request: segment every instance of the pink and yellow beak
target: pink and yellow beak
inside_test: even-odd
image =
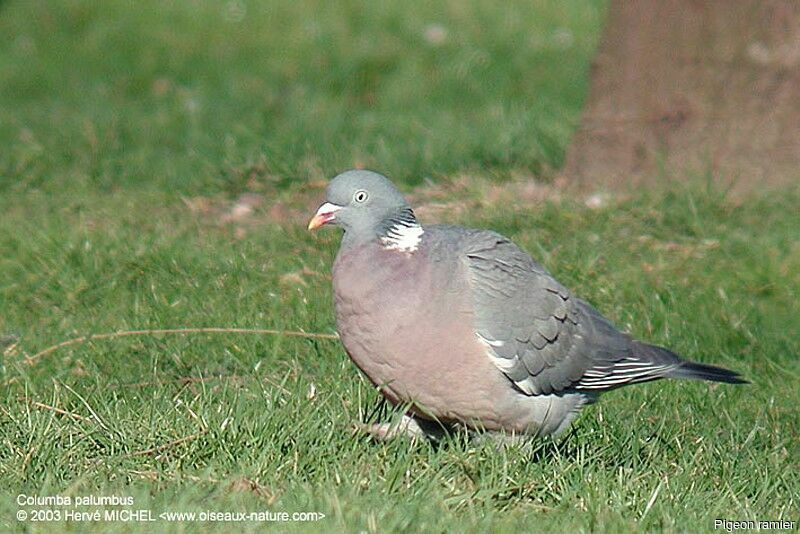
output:
[[[320,206],[315,215],[313,216],[308,225],[308,230],[314,230],[335,220],[335,212],[341,209],[341,207],[331,203],[326,202]]]

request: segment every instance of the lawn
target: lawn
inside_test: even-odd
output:
[[[324,520],[270,524],[286,531],[382,531],[714,530],[714,519],[800,520],[800,362],[800,189],[734,197],[696,177],[658,189],[584,199],[551,185],[581,110],[589,65],[604,17],[603,2],[487,2],[413,3],[101,2],[0,1],[0,465],[0,525],[16,529],[85,531],[82,522],[18,523],[18,495],[129,496],[138,509],[161,512],[321,512]],[[329,274],[339,235],[327,230],[311,236],[304,230],[326,179],[343,169],[361,165],[383,170],[413,197],[425,222],[455,222],[498,230],[512,237],[568,286],[630,332],[697,360],[737,369],[753,382],[746,386],[664,381],[615,391],[587,409],[567,434],[532,447],[503,449],[456,436],[437,446],[400,440],[381,445],[351,431],[352,423],[389,416],[377,395],[334,340],[239,334],[156,335],[90,341],[29,359],[48,346],[79,336],[134,329],[229,327],[334,333]],[[195,531],[231,527],[231,522],[96,522],[97,530]],[[264,521],[233,525],[258,530]],[[121,509],[89,506],[70,510]]]

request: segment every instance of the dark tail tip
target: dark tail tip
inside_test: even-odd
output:
[[[703,364],[694,362],[684,361],[681,365],[669,373],[670,377],[713,381],[734,384],[747,384],[751,382],[741,377],[739,373],[723,368],[711,365]]]
[[[667,365],[674,368],[667,373],[665,377],[714,381],[735,384],[745,384],[750,382],[741,377],[739,373],[721,367],[684,360],[675,353],[666,348],[635,341],[631,344],[635,355],[641,359],[660,365]]]

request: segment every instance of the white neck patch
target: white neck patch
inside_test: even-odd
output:
[[[407,252],[412,252],[416,251],[423,235],[424,231],[421,225],[414,223],[415,224],[397,223],[388,230],[387,235],[381,238],[382,243],[386,249]]]

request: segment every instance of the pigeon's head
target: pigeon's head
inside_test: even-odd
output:
[[[339,225],[347,232],[366,235],[371,232],[373,236],[376,229],[384,221],[409,208],[403,196],[385,176],[371,171],[363,170],[351,170],[340,174],[333,178],[327,187],[326,202],[321,205],[307,227],[312,230],[330,223]]]

